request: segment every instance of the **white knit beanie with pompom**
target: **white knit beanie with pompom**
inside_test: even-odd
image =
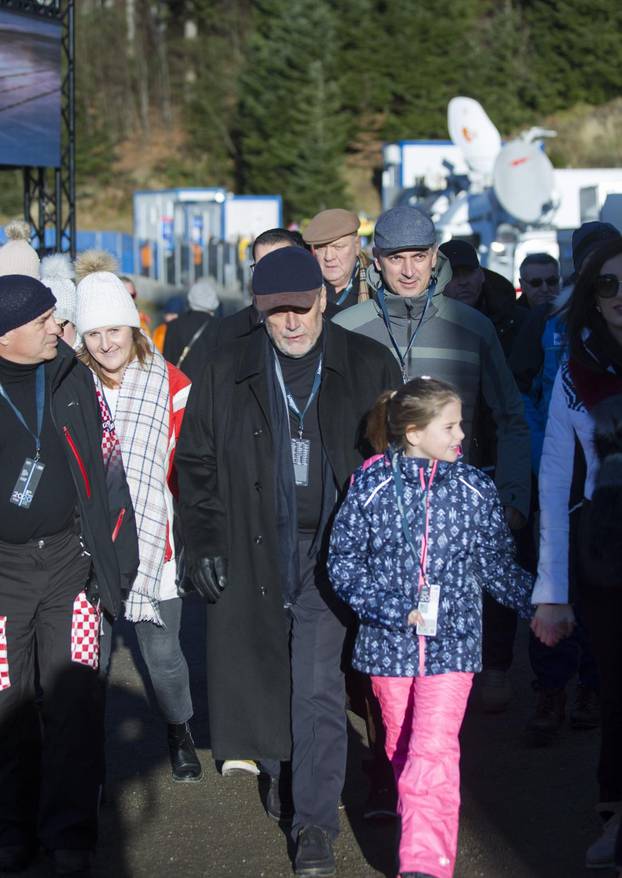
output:
[[[91,250],[80,255],[76,261],[76,277],[79,281],[77,288],[77,303],[76,328],[81,335],[93,330],[113,326],[127,326],[140,328],[140,317],[133,300],[123,283],[115,273],[117,266],[116,261],[112,255],[103,251]]]
[[[29,224],[23,221],[14,221],[7,224],[5,228],[5,233],[8,240],[0,249],[0,275],[24,275],[39,279],[40,262],[38,254],[30,244],[31,233]]]
[[[69,254],[63,253],[58,253],[42,258],[41,263],[41,280],[53,293],[57,301],[54,315],[58,321],[68,320],[75,325],[77,300],[76,288],[73,278],[74,272]]]

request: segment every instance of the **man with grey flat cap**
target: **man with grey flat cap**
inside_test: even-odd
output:
[[[482,398],[493,414],[497,433],[496,481],[510,523],[519,526],[529,507],[530,451],[529,434],[519,393],[490,320],[472,308],[441,294],[452,276],[449,259],[437,249],[434,223],[416,207],[404,206],[391,209],[380,216],[374,232],[374,263],[368,272],[368,280],[376,297],[334,316],[333,323],[381,342],[391,351],[399,364],[404,382],[423,374],[450,382],[457,388],[463,401],[464,459],[478,465],[478,437],[473,434],[473,423]]]
[[[353,212],[340,208],[323,210],[314,216],[303,232],[304,241],[309,245],[321,269],[327,292],[327,302],[341,310],[369,299],[369,293],[366,276],[369,260],[361,250],[360,240],[357,233],[360,224],[358,216]]]
[[[260,762],[271,777],[266,809],[274,819],[286,820],[287,770],[280,765],[291,760],[292,834],[296,845],[295,872],[301,878],[335,875],[332,842],[339,832],[338,804],[344,781],[347,745],[344,684],[341,661],[345,631],[350,616],[331,590],[324,565],[331,520],[352,473],[369,452],[361,438],[366,414],[382,390],[399,385],[399,370],[384,346],[325,322],[326,292],[318,263],[306,249],[290,245],[268,253],[256,265],[252,280],[255,306],[264,317],[264,324],[220,350],[218,357],[209,360],[191,392],[176,454],[182,527],[190,578],[207,601],[207,667],[212,752],[218,761],[235,752]]]
[[[483,401],[489,409],[496,429],[495,479],[510,527],[518,529],[524,526],[529,511],[530,491],[530,439],[521,398],[491,321],[472,307],[443,295],[444,289],[453,276],[449,260],[437,247],[434,223],[417,207],[401,206],[387,211],[378,218],[374,234],[374,265],[368,270],[368,279],[374,298],[337,315],[333,319],[338,325],[381,342],[391,351],[400,366],[404,381],[424,375],[447,381],[456,387],[463,401],[464,460],[477,466],[482,464],[477,426],[481,421],[479,414]],[[498,679],[500,695],[507,693],[507,682],[501,674]]]

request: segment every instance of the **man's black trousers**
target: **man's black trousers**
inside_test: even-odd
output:
[[[103,692],[96,670],[84,663],[87,654],[74,645],[91,608],[79,610],[75,599],[84,589],[91,563],[75,533],[66,531],[52,537],[17,546],[0,542],[0,781],[0,846],[41,844],[48,849],[92,849],[96,841],[98,796],[103,772]],[[74,642],[72,661],[72,622]]]
[[[342,667],[342,655],[347,623],[351,621],[349,611],[335,596],[327,577],[324,564],[308,554],[312,540],[301,538],[299,542],[301,591],[289,610],[292,687],[291,706],[292,737],[293,741],[291,770],[294,813],[292,835],[294,840],[302,828],[312,825],[320,826],[334,839],[339,831],[338,806],[345,779],[347,740],[345,704],[345,682]],[[280,764],[271,760],[264,760],[261,765],[273,778],[279,774]]]

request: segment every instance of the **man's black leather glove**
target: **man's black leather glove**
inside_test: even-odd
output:
[[[209,603],[216,603],[227,584],[227,560],[219,555],[213,558],[200,558],[189,567],[189,577],[198,593]]]

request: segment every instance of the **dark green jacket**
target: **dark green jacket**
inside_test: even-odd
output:
[[[528,427],[524,417],[523,403],[491,321],[473,308],[444,296],[442,292],[451,275],[451,268],[445,256],[439,252],[436,271],[437,283],[433,296],[408,357],[407,370],[409,378],[426,375],[449,382],[456,387],[463,401],[464,460],[477,466],[482,465],[480,454],[481,440],[473,426],[481,422],[478,416],[483,401],[489,408],[496,425],[497,449],[495,479],[503,505],[516,507],[526,518],[529,510],[530,490],[530,441]],[[383,319],[380,306],[375,298],[341,312],[333,318],[334,322],[345,328],[381,342],[397,357]],[[392,332],[403,357],[409,339],[417,326],[426,301],[426,294],[413,298],[400,297],[385,290],[385,299]],[[375,271],[369,270],[368,278],[372,287],[382,287],[382,279]]]

